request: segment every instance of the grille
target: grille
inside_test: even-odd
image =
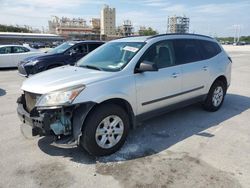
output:
[[[36,103],[38,99],[38,98],[42,95],[33,93],[25,92],[24,93],[25,96],[26,110],[29,112],[34,108]]]

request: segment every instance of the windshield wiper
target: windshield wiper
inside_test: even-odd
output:
[[[79,67],[84,67],[85,68],[97,70],[102,71],[102,69],[98,67],[90,65],[82,65]]]

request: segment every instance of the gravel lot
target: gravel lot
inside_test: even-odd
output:
[[[123,148],[118,152],[109,157],[95,158],[90,156],[80,148],[59,148],[53,145],[52,138],[24,138],[20,131],[20,123],[16,113],[16,99],[21,94],[20,87],[24,79],[17,74],[17,70],[0,70],[0,174],[0,187],[99,187],[214,187],[250,187],[250,181],[250,59],[250,46],[241,47],[225,46],[233,60],[232,82],[224,103],[220,111],[213,113],[203,111],[199,104],[187,107],[147,121],[140,127],[130,132],[128,140]]]

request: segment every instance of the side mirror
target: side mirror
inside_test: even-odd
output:
[[[145,61],[141,62],[138,68],[136,68],[135,72],[137,73],[141,73],[150,71],[150,72],[154,71],[158,71],[158,68],[156,64],[148,61]]]

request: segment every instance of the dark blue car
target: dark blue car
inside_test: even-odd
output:
[[[68,41],[42,55],[27,58],[22,61],[18,64],[18,70],[21,75],[26,76],[32,75],[49,69],[65,65],[74,65],[76,62],[87,54],[103,44],[105,43],[101,41]]]

